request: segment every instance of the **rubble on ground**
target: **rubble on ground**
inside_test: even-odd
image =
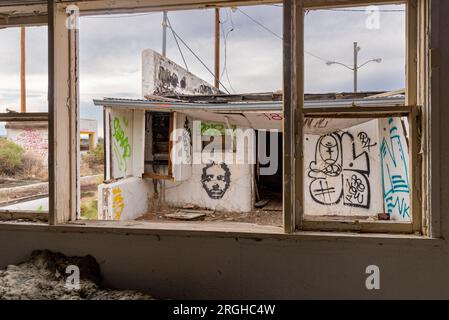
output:
[[[30,259],[17,265],[10,265],[4,270],[0,270],[0,299],[55,300],[148,300],[153,298],[146,294],[134,291],[121,291],[105,289],[101,288],[101,279],[100,268],[95,258],[89,255],[82,257],[67,257],[60,253],[55,253],[48,250],[38,250],[32,252]],[[69,266],[77,266],[79,269],[79,288],[74,288],[73,273]],[[66,273],[67,269],[71,271]]]

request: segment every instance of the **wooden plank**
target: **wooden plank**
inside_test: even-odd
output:
[[[422,158],[420,154],[421,148],[420,140],[421,122],[420,109],[414,108],[412,113],[409,115],[410,137],[410,142],[409,155],[411,164],[409,170],[411,184],[411,203],[413,231],[422,233],[422,195],[421,191],[422,185]],[[417,0],[407,0],[406,7],[406,37],[407,41],[406,48],[406,105],[417,105],[418,101],[418,57],[418,25]]]
[[[77,198],[76,194],[77,190],[77,176],[76,144],[73,143],[77,136],[77,126],[76,122],[77,112],[77,88],[76,63],[77,57],[75,41],[76,37],[69,37],[71,32],[66,29],[66,15],[64,6],[59,6],[50,0],[49,4],[52,14],[49,20],[49,111],[49,192],[50,224],[65,223],[76,215]]]
[[[145,110],[133,110],[133,123],[132,140],[133,150],[132,165],[133,169],[132,174],[136,177],[141,177],[144,172],[145,158]]]
[[[411,186],[411,198],[413,231],[417,233],[422,233],[422,190],[421,192],[422,184],[422,164],[421,143],[421,108],[414,108],[412,113],[409,115],[410,137],[409,149],[410,163],[409,171]]]
[[[283,143],[283,151],[284,155],[283,160],[283,205],[284,217],[283,215],[284,231],[287,233],[294,232],[293,219],[294,208],[293,210],[292,181],[293,171],[292,167],[293,155],[293,146],[294,136],[292,133],[292,127],[293,123],[292,118],[292,67],[292,44],[293,24],[292,10],[293,0],[284,0],[283,5],[283,90],[284,94],[283,109],[284,114],[283,127],[284,136]]]
[[[206,214],[207,213],[196,210],[190,210],[192,211],[186,210],[178,210],[177,212],[163,215],[166,217],[166,218],[176,220],[191,221],[204,220],[206,216]]]
[[[293,102],[294,112],[292,116],[294,122],[292,128],[295,141],[293,146],[294,162],[294,177],[293,181],[294,207],[294,213],[293,226],[295,230],[300,229],[303,221],[304,199],[304,157],[303,146],[304,142],[303,138],[304,108],[304,13],[305,15],[303,0],[296,0],[293,10],[294,14],[293,53],[294,58],[293,65],[294,74],[292,78],[294,79],[293,90]]]
[[[430,215],[429,232],[429,236],[438,237],[442,235],[442,219],[443,214],[441,210],[442,201],[441,186],[442,176],[438,173],[441,169],[441,160],[444,161],[441,155],[444,151],[441,143],[447,139],[440,132],[441,128],[447,124],[445,117],[442,117],[444,106],[440,101],[441,90],[446,90],[446,84],[441,80],[440,75],[445,76],[440,72],[445,72],[440,67],[440,48],[446,41],[443,30],[440,31],[440,27],[441,19],[446,19],[444,8],[445,4],[439,1],[426,2],[425,6],[428,6],[426,34],[429,46],[424,48],[425,51],[429,50],[428,65],[425,71],[428,82],[427,86],[420,83],[422,90],[428,90],[426,99],[423,103],[424,109],[424,115],[423,122],[427,124],[426,136],[425,137],[427,152],[425,159],[427,159],[427,177],[423,180],[427,182],[427,189],[424,197],[427,201],[427,210]],[[435,170],[436,174],[431,173]]]
[[[119,1],[101,0],[76,1],[77,6],[82,10],[85,15],[120,13],[133,13],[157,11],[168,11],[194,9],[208,9],[216,7],[223,7],[242,6],[262,4],[267,4],[278,3],[281,1],[265,0],[123,0]]]
[[[14,5],[10,4],[12,3],[7,4],[3,1],[1,1],[0,6],[0,27],[10,27],[31,26],[46,25],[48,20],[47,15],[47,7],[46,0],[34,3],[30,3],[21,5],[19,1]]]
[[[9,113],[0,113],[0,122],[9,121],[14,121],[18,122],[23,121],[48,121],[49,117],[49,115],[47,112],[43,113],[31,113],[33,112],[21,113],[11,112]]]
[[[70,193],[70,206],[69,219],[73,221],[77,219],[80,215],[81,192],[80,185],[80,163],[81,159],[80,148],[80,121],[79,98],[79,86],[78,82],[79,76],[79,61],[78,57],[79,39],[79,29],[69,29],[69,65],[70,69],[69,76],[69,90],[70,106],[69,112],[70,130],[69,134],[71,143],[70,146]]]
[[[303,112],[305,117],[315,117],[322,118],[320,117],[337,118],[347,117],[350,118],[363,118],[370,117],[374,118],[379,117],[402,116],[407,116],[415,106],[371,106],[369,107],[340,107],[318,108],[304,108]]]
[[[169,148],[168,153],[169,157],[168,158],[168,175],[171,177],[173,177],[173,161],[172,156],[174,156],[173,153],[173,136],[174,126],[175,116],[175,112],[171,112],[170,114],[169,127],[169,141],[168,146],[169,144],[168,150]]]
[[[56,175],[55,166],[55,129],[55,58],[55,34],[54,11],[54,7],[53,0],[48,0],[48,29],[47,27],[48,35],[48,118],[49,116],[48,123],[49,128],[48,131],[48,170],[49,192],[49,224],[54,225],[56,222],[56,212],[55,214],[56,204],[55,198],[56,192],[56,186],[55,179]]]
[[[172,176],[168,175],[159,174],[155,173],[144,173],[142,176],[142,178],[145,178],[157,180],[167,180],[174,181],[174,178]]]
[[[411,223],[403,223],[391,221],[375,221],[371,222],[363,221],[357,221],[353,220],[349,221],[320,221],[317,219],[312,220],[304,219],[302,229],[310,231],[314,230],[327,231],[333,231],[337,232],[346,231],[368,233],[400,233],[407,234],[412,233],[413,227]]]
[[[417,98],[418,94],[417,89],[417,50],[418,46],[417,7],[417,0],[407,0],[406,5],[406,100],[405,104],[410,106],[418,104]]]
[[[397,4],[403,4],[403,1],[393,0],[353,0],[304,0],[304,8],[308,10],[313,9],[318,9],[327,8],[331,7],[336,8],[353,7],[358,6],[376,5]]]

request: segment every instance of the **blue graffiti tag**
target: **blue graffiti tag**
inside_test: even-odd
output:
[[[403,218],[410,218],[410,187],[408,171],[408,165],[406,156],[408,152],[404,147],[401,141],[401,134],[393,118],[388,118],[388,124],[389,128],[384,128],[385,136],[382,140],[381,147],[381,158],[382,180],[383,195],[387,213],[392,217],[398,215]]]

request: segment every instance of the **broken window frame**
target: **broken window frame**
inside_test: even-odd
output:
[[[72,3],[77,5],[81,14],[124,13],[205,8],[243,4],[239,2],[218,1],[190,2],[151,0],[134,0],[110,2],[105,0],[73,2],[57,2],[50,0],[48,9],[49,21],[49,85],[50,167],[50,194],[54,195],[58,190],[58,198],[51,196],[50,209],[50,224],[55,225],[75,221],[79,206],[77,170],[77,151],[78,87],[77,30],[66,30],[65,23],[67,17],[66,8]],[[304,109],[303,64],[303,18],[304,10],[329,7],[397,3],[389,0],[332,0],[284,0],[283,10],[284,14],[284,61],[283,65],[284,83],[284,233],[292,233],[306,229],[321,231],[326,229],[338,231],[352,230],[345,224],[322,224],[309,226],[302,218],[302,141],[301,121],[306,114]],[[418,103],[423,104],[423,116],[426,112],[428,97],[424,84],[429,73],[427,42],[428,20],[426,13],[428,4],[414,0],[406,0],[407,12],[407,49],[406,106],[410,106],[410,115],[416,119],[422,119]],[[392,223],[359,224],[354,230],[365,232],[409,233],[413,232],[428,235],[429,213],[423,214],[421,196],[422,188],[430,188],[421,178],[423,156],[420,152],[420,142],[425,139],[418,134],[420,129],[416,124],[411,129],[411,165],[414,169],[412,181],[412,199],[413,223],[409,226]],[[245,1],[244,4],[263,4],[277,1]],[[425,174],[430,173],[428,162]]]
[[[34,4],[32,5],[22,5],[18,6],[6,5],[0,5],[0,28],[28,27],[37,26],[47,26],[47,6],[44,4]],[[46,122],[50,125],[49,120],[49,108],[47,112],[36,112],[14,113],[0,113],[0,122],[34,122],[39,121]],[[49,211],[19,210],[2,210],[0,207],[0,216],[4,219],[8,220],[23,219],[28,219],[49,220]],[[50,175],[51,169],[49,160],[48,171],[49,169],[49,189],[50,187]],[[49,191],[49,202],[53,196]],[[49,153],[51,148],[49,139]],[[50,133],[50,126],[48,132]]]
[[[292,32],[284,34],[284,59],[284,90],[286,99],[284,112],[285,118],[284,126],[285,130],[284,143],[284,181],[294,175],[294,184],[286,184],[284,203],[285,232],[289,233],[301,230],[320,231],[345,231],[395,233],[408,233],[427,234],[427,224],[423,214],[421,197],[422,191],[422,157],[420,153],[421,109],[418,98],[424,99],[418,94],[418,90],[424,90],[418,82],[418,46],[423,44],[418,39],[418,28],[424,28],[424,23],[418,24],[418,10],[425,10],[419,7],[416,0],[408,0],[402,1],[406,7],[406,100],[405,107],[392,106],[388,107],[375,106],[371,107],[335,108],[331,110],[304,108],[304,14],[306,9],[334,8],[345,1],[335,1],[334,5],[322,1],[304,0],[284,1],[284,30]],[[303,131],[302,124],[304,118],[317,116],[331,118],[340,117],[357,118],[362,117],[377,118],[391,116],[407,116],[409,121],[410,138],[409,155],[410,162],[409,171],[411,192],[410,197],[410,205],[412,213],[411,222],[381,221],[366,222],[354,220],[346,221],[339,221],[328,219],[304,219],[304,208],[303,149]],[[373,1],[368,0],[355,3],[351,2],[350,5],[381,5],[383,1]],[[290,72],[286,62],[291,62],[294,66]]]
[[[0,207],[0,220],[4,220],[4,221],[20,219],[27,220],[31,220],[48,221],[49,215],[49,211],[27,210],[5,210]],[[48,113],[44,112],[28,112],[24,113],[0,113],[0,122],[48,122]],[[9,203],[12,205],[13,203]]]

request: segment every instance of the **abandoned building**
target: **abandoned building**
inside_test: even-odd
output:
[[[149,48],[142,53],[142,100],[110,98],[95,101],[96,105],[105,106],[106,183],[99,186],[98,198],[99,208],[99,220],[133,220],[151,212],[158,212],[163,205],[181,208],[195,208],[239,213],[248,212],[267,205],[271,211],[282,211],[282,95],[274,93],[234,96],[217,93],[215,88]],[[356,216],[360,219],[378,219],[378,213],[388,213],[387,219],[410,221],[410,184],[407,170],[409,166],[406,127],[399,117],[379,119],[345,119],[315,118],[305,119],[304,136],[305,158],[305,185],[311,189],[304,197],[304,212],[308,215],[341,216]],[[305,106],[332,107],[339,105],[389,105],[404,106],[404,96],[400,94],[360,93],[351,99],[342,95],[306,95]],[[334,191],[325,193],[323,182]],[[218,181],[214,175],[224,177]],[[200,212],[191,216],[196,218]],[[227,128],[231,133],[224,133]]]
[[[42,145],[48,160],[48,209],[44,211],[0,207],[1,269],[23,262],[35,249],[45,256],[49,250],[69,256],[92,256],[97,260],[106,286],[118,289],[143,291],[154,297],[178,299],[393,299],[449,298],[449,221],[446,217],[449,207],[449,129],[446,123],[449,118],[449,19],[449,2],[444,0],[287,0],[283,1],[249,0],[5,0],[0,2],[0,28],[45,25],[48,29],[48,113],[23,112],[19,116],[0,112],[0,122],[5,122],[10,139],[23,143],[42,142],[45,138],[14,138],[25,122],[33,121],[35,129],[48,131],[48,143]],[[90,195],[94,217],[82,218],[82,179],[80,160],[83,152],[99,143],[96,123],[82,123],[80,115],[79,17],[200,9],[218,9],[248,5],[275,5],[282,15],[282,84],[277,92],[231,94],[223,91],[220,83],[208,83],[154,50],[140,52],[141,98],[98,95],[92,103],[104,114],[104,172]],[[305,92],[305,13],[322,9],[341,10],[358,6],[385,5],[393,3],[402,3],[404,10],[405,59],[404,86],[397,91],[381,90],[365,92],[314,94]],[[370,289],[365,282],[373,265],[380,274],[380,285]],[[387,74],[375,80],[382,84],[388,81]],[[258,219],[265,215],[271,218],[261,223]],[[324,65],[334,65],[335,61],[319,62]],[[46,219],[28,219],[35,214]],[[357,72],[356,60],[351,71]]]

